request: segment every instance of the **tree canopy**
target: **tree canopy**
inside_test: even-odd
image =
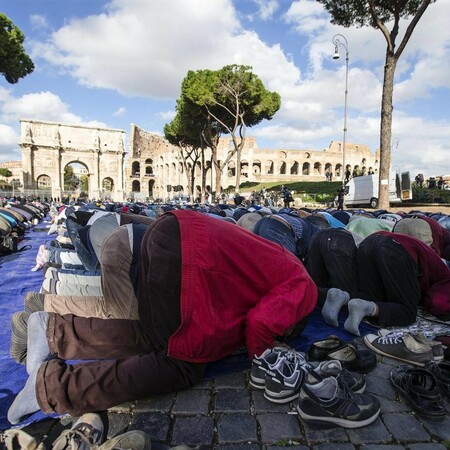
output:
[[[216,172],[216,194],[220,193],[220,180],[223,169],[231,158],[237,153],[237,167],[240,167],[240,152],[244,146],[246,128],[258,125],[263,119],[270,120],[280,107],[281,101],[279,93],[267,91],[258,76],[251,72],[251,66],[235,65],[228,65],[217,71],[207,70],[189,71],[182,83],[180,98],[177,102],[177,116],[167,129],[166,137],[170,138],[184,136],[183,142],[195,143],[200,148],[209,147],[212,152],[212,158]],[[216,148],[221,134],[230,134],[235,149],[230,151],[225,161],[218,161]],[[239,186],[239,168],[237,174],[236,185]],[[178,131],[174,134],[174,127]]]
[[[4,14],[0,12],[0,72],[5,78],[7,82],[13,84],[17,83],[20,79],[33,72],[34,68],[34,64],[23,48],[24,36],[23,32]]]
[[[395,72],[398,61],[406,46],[416,26],[430,4],[437,0],[318,0],[332,16],[331,23],[346,27],[355,26],[359,27],[368,26],[378,29],[382,32],[387,44],[384,71],[384,76],[381,106],[380,138],[379,207],[383,209],[389,209],[389,175],[391,164],[391,146],[394,79]],[[396,45],[396,40],[399,34],[400,24],[400,19],[406,20],[411,18],[399,45]]]
[[[13,175],[11,171],[9,169],[5,168],[0,168],[0,176],[7,177],[11,177]]]

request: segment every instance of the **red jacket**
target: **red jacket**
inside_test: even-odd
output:
[[[265,349],[274,345],[274,337],[283,335],[286,329],[296,324],[313,310],[317,301],[317,288],[299,259],[279,245],[258,236],[240,227],[218,218],[213,218],[201,213],[187,210],[170,211],[176,216],[180,226],[182,258],[181,315],[182,322],[178,330],[169,340],[168,356],[191,362],[207,362],[216,360],[230,354],[245,345],[251,358],[262,353]]]
[[[393,237],[395,241],[402,245],[417,265],[419,270],[419,283],[423,301],[425,308],[433,314],[438,316],[450,314],[450,271],[442,260],[430,247],[418,239],[404,234],[381,231],[378,233]]]

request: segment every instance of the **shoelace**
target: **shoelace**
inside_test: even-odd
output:
[[[394,333],[384,336],[383,336],[378,339],[381,344],[393,345],[394,344],[400,344],[404,341],[402,339],[403,335],[403,332],[402,334],[398,334],[394,332]]]

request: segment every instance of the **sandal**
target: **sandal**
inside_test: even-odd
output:
[[[432,373],[422,368],[412,368],[408,366],[399,366],[392,369],[390,373],[390,380],[395,390],[419,415],[427,419],[440,420],[446,417],[446,411],[436,379]]]
[[[4,447],[8,450],[45,450],[44,444],[42,442],[38,444],[35,438],[30,435],[24,431],[20,429],[10,429],[0,433],[0,443],[4,444]]]
[[[427,370],[435,377],[442,394],[450,397],[450,362],[444,361],[440,363],[434,361],[426,363],[425,368]]]

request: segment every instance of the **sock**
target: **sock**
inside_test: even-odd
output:
[[[373,302],[360,299],[353,299],[348,302],[349,315],[344,324],[344,328],[349,332],[356,335],[360,336],[359,325],[364,317],[369,316],[373,316],[376,311],[376,304]]]
[[[46,330],[47,332],[47,327],[49,316],[48,312],[40,311],[31,314],[28,320],[28,346],[26,366],[28,374],[30,374],[39,368],[42,362],[48,360],[51,355],[48,344]]]
[[[338,316],[339,312],[344,305],[348,303],[349,299],[349,294],[346,292],[336,288],[329,288],[326,299],[322,309],[322,316],[327,324],[338,327],[339,323],[338,320]]]
[[[19,393],[10,407],[7,415],[8,421],[12,424],[17,424],[26,418],[26,417],[40,409],[37,399],[35,389],[37,373],[37,368],[29,377],[23,389]]]

